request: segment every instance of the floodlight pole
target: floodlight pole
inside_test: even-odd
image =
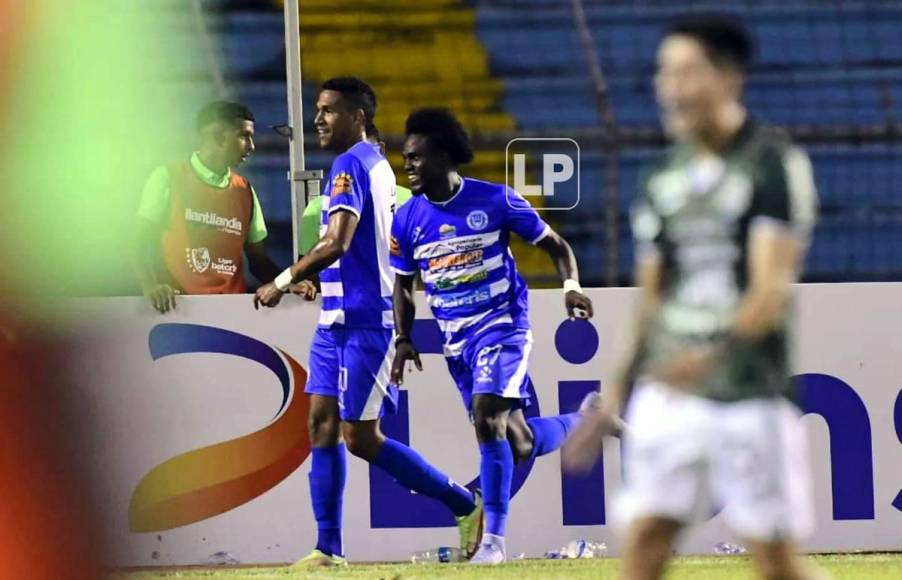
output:
[[[287,90],[289,119],[289,144],[290,168],[288,179],[291,185],[292,225],[292,240],[295,258],[300,255],[300,235],[301,217],[310,198],[319,194],[322,176],[322,170],[306,171],[305,165],[303,121],[302,78],[300,46],[299,7],[298,0],[285,0],[284,5]]]

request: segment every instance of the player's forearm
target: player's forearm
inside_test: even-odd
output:
[[[413,280],[407,281],[403,280],[399,280],[400,276],[397,276],[393,294],[393,310],[396,329],[396,335],[410,337],[412,331],[416,308],[413,293]]]
[[[775,280],[749,290],[741,302],[729,334],[733,339],[753,342],[759,340],[777,327],[782,321],[785,315],[786,307],[791,295],[791,282]]]
[[[622,345],[620,352],[615,357],[613,381],[617,388],[624,389],[636,379],[641,361],[644,355],[645,347],[655,317],[659,308],[659,301],[657,297],[648,295],[647,291],[643,291],[643,296],[632,323],[626,330],[622,338],[618,343]]]
[[[554,264],[559,275],[562,281],[571,280],[579,281],[578,267],[575,255],[571,247],[560,235],[552,230],[538,245],[546,252]]]
[[[327,236],[320,239],[309,252],[298,261],[290,267],[292,282],[295,283],[312,277],[331,265],[340,258],[344,254],[345,250],[339,242],[333,238]]]
[[[149,245],[146,240],[140,239],[135,239],[132,244],[131,253],[131,261],[134,274],[139,283],[143,289],[158,282],[154,269],[151,265]]]

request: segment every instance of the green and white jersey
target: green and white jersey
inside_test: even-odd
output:
[[[656,251],[663,261],[662,305],[650,333],[641,367],[644,373],[666,362],[679,350],[720,340],[731,326],[748,281],[747,247],[750,233],[758,228],[779,228],[793,232],[807,242],[815,222],[818,203],[809,159],[805,153],[778,130],[762,128],[747,122],[720,156],[701,157],[689,145],[676,146],[645,180],[631,216],[637,254]],[[718,400],[729,401],[787,393],[790,386],[787,330],[785,324],[758,343],[730,353],[697,388],[700,395]]]

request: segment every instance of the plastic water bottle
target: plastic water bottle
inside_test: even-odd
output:
[[[603,542],[597,542],[581,539],[570,541],[566,546],[557,550],[553,550],[545,553],[545,559],[587,559],[604,557],[607,551],[607,545]]]
[[[743,546],[726,542],[718,542],[714,547],[714,552],[719,555],[739,555],[746,554],[747,550]]]
[[[465,560],[463,553],[459,548],[453,547],[439,547],[433,550],[415,552],[411,557],[411,562],[415,564],[436,563],[452,563],[461,562]]]

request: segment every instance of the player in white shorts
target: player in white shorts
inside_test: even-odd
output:
[[[684,526],[707,519],[716,511],[749,548],[758,572],[766,578],[813,578],[819,572],[796,554],[796,542],[812,530],[813,516],[805,441],[789,373],[787,318],[793,283],[797,281],[815,219],[817,203],[810,163],[805,153],[778,131],[761,128],[749,119],[741,100],[744,77],[752,55],[752,41],[740,23],[725,16],[696,16],[676,21],[665,33],[659,47],[656,89],[665,129],[676,143],[663,160],[644,180],[632,216],[637,255],[636,276],[642,291],[641,306],[613,382],[606,384],[602,405],[579,426],[564,454],[570,469],[586,468],[598,457],[602,439],[625,408],[624,483],[614,517],[625,529],[622,576],[631,580],[660,578],[676,537]],[[628,385],[635,385],[626,406]]]

